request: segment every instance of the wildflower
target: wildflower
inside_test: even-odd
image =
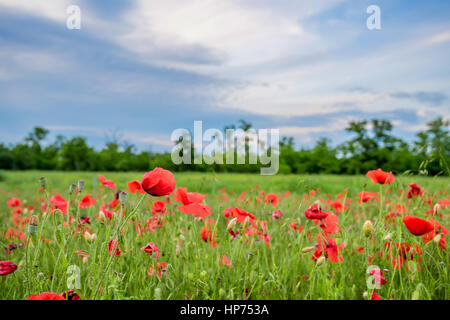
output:
[[[71,289],[66,291],[65,291],[59,295],[65,300],[81,300],[80,296],[73,290]]]
[[[140,194],[142,194],[146,192],[143,190],[141,182],[137,180],[132,180],[134,181],[129,181],[127,184],[128,190],[129,188],[130,193],[134,194],[137,190]]]
[[[383,300],[376,292],[375,290],[374,290],[371,297],[371,300]]]
[[[231,262],[225,254],[219,259],[219,263],[223,269],[225,267],[231,268],[233,266]]]
[[[376,169],[378,170],[372,170],[367,172],[366,176],[372,179],[373,183],[376,184],[389,184],[396,180],[395,179],[394,175],[390,172],[388,173],[380,169]]]
[[[175,187],[175,180],[173,175],[170,171],[160,168],[156,168],[151,171],[144,174],[141,184],[144,191],[153,196],[163,196],[168,195],[172,193]]]
[[[50,292],[44,292],[42,293],[37,295],[35,294],[30,295],[27,299],[28,300],[66,300],[64,297],[56,293]]]
[[[321,207],[316,203],[315,203],[311,205],[311,207],[306,209],[305,211],[305,215],[307,219],[322,219],[326,218],[329,214],[329,212],[323,212]]]
[[[81,199],[79,207],[82,209],[84,209],[92,206],[96,203],[96,199],[92,198],[92,196],[91,194],[87,194]]]
[[[114,251],[114,256],[119,256],[121,253],[121,251],[119,247],[118,246],[118,240],[116,239],[112,239],[114,240],[110,240],[108,244],[108,250],[110,257],[113,251]]]
[[[10,261],[0,261],[0,276],[4,276],[14,272],[17,268],[17,265],[13,263]]]
[[[124,192],[120,192],[118,198],[119,196],[119,200],[122,205],[123,206],[126,202],[127,198],[127,194]]]
[[[46,189],[46,179],[45,177],[41,177],[39,180],[40,185],[43,191],[44,190]]]
[[[98,178],[101,184],[106,187],[115,190],[116,188],[116,186],[115,182],[108,180],[103,176],[102,175],[98,175]]]
[[[278,210],[273,211],[272,215],[272,219],[275,220],[276,220],[280,219],[283,215],[284,214],[280,211],[282,210],[276,209]]]
[[[419,218],[414,216],[404,216],[403,218],[403,222],[407,228],[413,235],[420,236],[433,231],[434,229],[433,224],[430,222],[424,219]]]
[[[154,252],[155,254],[154,260],[158,260],[160,256],[160,251],[154,242],[150,242],[145,246],[140,249],[145,252],[149,255],[152,256]]]
[[[266,195],[264,201],[266,204],[269,203],[273,205],[275,207],[277,207],[279,199],[279,196],[275,194],[271,193],[270,193]]]
[[[12,198],[8,200],[7,203],[8,208],[12,208],[21,206],[22,204],[21,200],[17,198]]]
[[[407,194],[407,198],[410,199],[414,197],[414,198],[418,196],[418,195],[422,196],[423,194],[422,189],[421,191],[421,186],[415,183],[412,183],[408,185],[410,187]]]

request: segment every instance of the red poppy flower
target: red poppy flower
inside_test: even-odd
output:
[[[92,196],[91,194],[87,194],[81,199],[79,207],[83,209],[86,208],[93,206],[96,202],[96,199],[92,198]]]
[[[145,246],[140,249],[146,253],[151,256],[155,253],[154,259],[157,260],[159,259],[160,255],[160,251],[157,246],[154,242],[150,242]]]
[[[271,203],[275,208],[278,205],[279,197],[278,195],[271,193],[270,193],[266,195],[264,201],[266,204],[269,203]]]
[[[300,233],[304,230],[301,224],[298,224],[298,227],[297,224],[295,221],[293,222],[289,225],[289,229],[290,228],[294,230],[296,230]]]
[[[137,190],[140,194],[146,193],[145,192],[142,187],[141,182],[137,180],[133,180],[135,181],[129,181],[127,184],[128,190],[129,188],[130,193],[134,194]]]
[[[311,205],[311,207],[306,209],[305,211],[305,215],[307,219],[323,219],[327,217],[329,213],[330,212],[323,212],[321,207],[316,203],[315,203]]]
[[[326,257],[331,261],[329,262],[335,263],[342,262],[343,258],[341,257],[341,253],[346,244],[342,243],[338,247],[335,239],[331,238],[327,238],[326,251]]]
[[[81,300],[80,296],[75,292],[73,292],[75,291],[71,289],[67,291],[65,291],[59,295],[65,300]]]
[[[163,262],[159,263],[158,261],[157,266],[158,277],[161,278],[162,278],[162,276],[166,274],[167,270],[166,266],[166,262]],[[155,272],[153,268],[151,266],[148,271],[148,275],[153,277],[155,274]]]
[[[272,212],[272,218],[273,220],[277,220],[281,218],[283,216],[283,212],[282,214],[281,210],[278,209]]]
[[[385,172],[379,168],[380,169],[368,171],[369,172],[365,175],[370,178],[371,178],[374,184],[388,184],[392,183],[395,179],[394,175],[390,171],[389,173]]]
[[[449,234],[449,232],[447,228],[446,228],[437,221],[435,220],[431,220],[429,221],[433,226],[433,231],[430,232],[424,235],[422,239],[424,243],[427,243],[432,240],[438,235],[440,235],[441,236],[439,240],[439,247],[444,250],[446,250],[446,241],[445,236]]]
[[[99,179],[101,184],[106,187],[114,190],[116,189],[116,185],[115,182],[108,180],[103,176],[102,175],[98,175],[98,179]]]
[[[202,226],[201,231],[201,236],[202,240],[208,243],[209,243],[212,248],[216,248],[217,246],[215,239],[216,234],[212,231],[212,227],[211,223],[207,223],[210,225],[208,226]]]
[[[376,292],[375,290],[374,290],[371,297],[371,300],[383,300]]]
[[[188,205],[194,203],[201,203],[206,196],[208,195],[194,192],[187,192],[187,188],[184,188],[178,187],[174,195],[175,202],[176,201],[181,203],[184,205]]]
[[[121,253],[121,251],[119,247],[118,246],[118,240],[116,239],[112,240],[110,240],[108,244],[108,250],[110,256],[114,250],[114,256],[119,256]]]
[[[152,210],[152,214],[161,213],[163,213],[165,210],[165,202],[161,201],[156,201],[153,203]]]
[[[219,259],[219,263],[223,269],[225,267],[231,268],[233,266],[231,262],[225,254]]]
[[[143,190],[149,194],[153,196],[161,196],[168,195],[172,193],[175,187],[175,180],[173,174],[169,171],[158,167],[149,172],[145,173],[143,177],[141,182]]]
[[[359,198],[358,202],[360,203],[367,202],[371,201],[375,196],[375,194],[371,192],[367,192],[363,191],[358,193]]]
[[[27,299],[28,300],[66,300],[65,298],[60,295],[56,293],[50,292],[44,292],[42,293],[37,295],[35,294],[30,295]]]
[[[430,222],[424,219],[419,218],[414,216],[403,216],[403,221],[408,230],[414,235],[419,236],[426,234],[433,231],[434,229],[433,224]]]
[[[20,199],[16,198],[12,198],[8,200],[7,203],[8,208],[18,207],[21,206],[21,202]]]
[[[255,218],[256,217],[252,214],[245,211],[244,210],[237,207],[232,209],[232,216],[237,219],[237,222],[242,223],[244,222],[247,217],[249,217],[250,221],[254,220]]]
[[[211,215],[210,208],[208,205],[200,203],[193,203],[191,204],[182,206],[178,206],[177,209],[186,214],[201,217],[207,217]]]
[[[384,277],[384,275],[383,271],[379,268],[373,268],[369,271],[369,275],[372,275],[374,278],[376,286],[377,285],[384,285],[388,282],[387,281]]]
[[[68,203],[60,194],[56,194],[49,199],[49,201],[52,205],[54,209],[56,209],[60,210],[65,214],[67,213]]]
[[[10,261],[0,261],[0,276],[4,276],[9,274],[13,272],[17,269],[17,265],[13,263]]]
[[[417,197],[418,195],[422,196],[423,194],[421,187],[421,186],[415,183],[412,183],[408,185],[410,188],[408,189],[407,198],[410,199],[414,197]]]

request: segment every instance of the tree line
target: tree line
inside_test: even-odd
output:
[[[351,121],[345,129],[351,136],[349,140],[336,146],[332,145],[330,139],[320,138],[313,147],[296,149],[293,137],[282,137],[280,144],[280,173],[318,173],[341,174],[361,174],[373,169],[380,168],[397,173],[405,173],[428,175],[450,175],[449,166],[450,152],[449,121],[440,117],[427,123],[427,129],[417,133],[413,142],[409,143],[392,135],[393,125],[391,121],[375,119],[368,121]],[[259,172],[261,165],[257,164],[183,164],[177,165],[172,162],[170,152],[159,153],[148,151],[138,151],[134,145],[115,141],[107,142],[100,151],[88,145],[86,138],[79,136],[68,138],[57,136],[54,142],[43,145],[50,131],[41,127],[35,127],[20,143],[6,145],[0,142],[0,169],[13,170],[29,170],[33,169],[44,170],[85,171],[146,171],[157,166],[176,171]],[[237,128],[247,131],[253,127],[250,123],[240,119],[239,123],[225,128]]]

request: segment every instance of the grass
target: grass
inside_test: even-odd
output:
[[[187,187],[188,191],[209,194],[203,201],[211,207],[211,219],[216,220],[217,247],[213,248],[200,237],[201,229],[206,223],[176,210],[178,203],[165,204],[170,214],[161,216],[162,224],[153,231],[145,231],[147,219],[152,218],[151,207],[156,198],[145,196],[142,204],[136,211],[136,216],[127,221],[118,214],[112,221],[102,223],[97,217],[100,205],[113,199],[113,191],[106,188],[100,189],[96,173],[76,172],[4,172],[0,187],[0,247],[25,241],[17,239],[5,239],[6,232],[11,226],[27,235],[28,217],[32,214],[39,218],[38,233],[29,238],[28,244],[13,251],[8,256],[1,250],[0,260],[9,260],[19,266],[14,273],[0,277],[0,299],[26,299],[29,295],[47,291],[59,293],[65,291],[73,280],[71,265],[80,269],[80,282],[76,292],[84,299],[361,299],[370,298],[373,290],[367,286],[367,269],[371,264],[389,270],[383,273],[388,282],[375,291],[385,299],[449,299],[448,253],[432,241],[425,244],[422,239],[409,233],[398,216],[393,223],[385,224],[385,216],[399,205],[408,207],[408,214],[430,219],[426,214],[439,199],[448,199],[449,178],[436,178],[397,176],[395,182],[386,186],[375,185],[365,176],[291,175],[264,176],[243,174],[175,173],[177,186]],[[343,262],[333,263],[327,258],[321,266],[311,259],[312,252],[302,253],[302,248],[314,246],[320,229],[314,222],[305,218],[304,210],[319,198],[325,210],[330,210],[327,200],[334,200],[340,192],[343,196],[340,201],[352,200],[338,217],[341,231],[332,235],[338,245],[344,243]],[[45,193],[39,192],[39,179],[42,175],[47,179],[49,197],[57,192],[76,203],[88,192],[98,201],[88,209],[76,209],[76,205],[72,205],[74,221],[81,216],[91,217],[91,224],[87,227],[98,236],[94,242],[85,241],[83,229],[75,235],[76,223],[63,227],[69,217],[57,213],[44,216],[41,210],[41,201],[47,202]],[[229,207],[239,207],[255,215],[257,220],[267,220],[267,228],[263,234],[270,234],[270,249],[258,235],[239,236],[230,241],[224,209]],[[393,268],[384,244],[386,235],[391,236],[391,241],[419,245],[422,251],[419,269],[414,268],[418,255],[399,269]],[[103,173],[107,178],[116,182],[118,189],[127,190],[125,182],[141,178],[142,173]],[[15,221],[6,201],[12,197],[19,197],[23,203],[22,207],[32,204],[35,212],[24,211]],[[122,222],[124,226],[119,238],[120,256],[111,258],[106,247]],[[408,200],[399,190],[407,190],[410,182],[418,183],[424,190],[424,197]],[[139,249],[149,242],[154,242],[162,252],[158,261]],[[381,201],[358,202],[359,191],[381,192]],[[279,194],[281,200],[276,208],[259,197],[261,191]],[[83,194],[69,196],[69,184],[75,183],[80,179],[87,181]],[[141,196],[128,194],[125,216],[130,216]],[[362,226],[366,220],[373,220],[375,228],[373,238],[364,236]],[[441,209],[435,219],[448,228],[449,207]],[[167,262],[166,272],[160,279],[157,275],[157,263]],[[231,268],[220,266],[219,259],[225,254],[233,264]],[[281,220],[273,220],[271,214],[277,208],[284,212]],[[78,249],[90,254],[85,264],[76,253]],[[305,229],[300,233],[288,227],[294,221]],[[136,231],[137,222],[144,228],[141,236]],[[156,270],[156,275],[149,276],[149,268]],[[357,251],[358,246],[365,248],[363,254]],[[225,187],[228,200],[222,198]],[[39,234],[47,241],[38,242]],[[368,253],[373,257],[372,264],[368,260]],[[291,194],[287,197],[283,196],[287,190]],[[393,257],[399,256],[394,248]],[[425,203],[430,195],[431,203]]]

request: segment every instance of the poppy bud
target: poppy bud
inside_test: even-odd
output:
[[[322,256],[316,260],[316,264],[317,266],[321,266],[325,261],[325,258],[326,257]]]
[[[176,256],[179,256],[180,254],[180,248],[178,244],[176,246]]]
[[[76,185],[75,184],[71,184],[69,187],[69,194],[71,195],[75,192],[76,188]]]
[[[413,292],[411,300],[419,300],[420,296],[420,294],[418,290],[417,289]]]
[[[154,300],[161,300],[161,288],[157,287],[156,289],[155,287],[154,294]]]
[[[243,226],[244,230],[246,227],[250,222],[250,217],[248,216],[246,216],[244,220]]]
[[[220,298],[224,298],[226,296],[226,292],[225,289],[221,288],[219,290],[219,296]]]
[[[315,250],[315,247],[313,246],[311,247],[306,247],[302,249],[302,253],[305,253],[310,252]]]
[[[41,186],[44,191],[46,188],[46,179],[45,177],[41,177],[39,180]]]
[[[374,232],[375,230],[373,224],[370,220],[368,220],[364,223],[363,227],[363,231],[365,236],[367,237],[371,236]]]
[[[207,271],[204,270],[200,272],[200,277],[203,279],[205,279],[207,275]]]
[[[124,192],[120,192],[119,195],[119,200],[123,206],[126,202],[127,198],[127,194]]]
[[[237,219],[238,218],[234,218],[228,223],[227,227],[227,231],[231,229],[236,225]]]
[[[78,183],[78,188],[79,192],[82,192],[84,188],[85,184],[85,181],[83,180],[79,180]]]
[[[28,232],[30,236],[32,236],[36,233],[37,229],[37,224],[35,223],[30,223],[28,226]]]
[[[366,299],[368,298],[368,293],[366,290],[363,294],[363,298]]]

